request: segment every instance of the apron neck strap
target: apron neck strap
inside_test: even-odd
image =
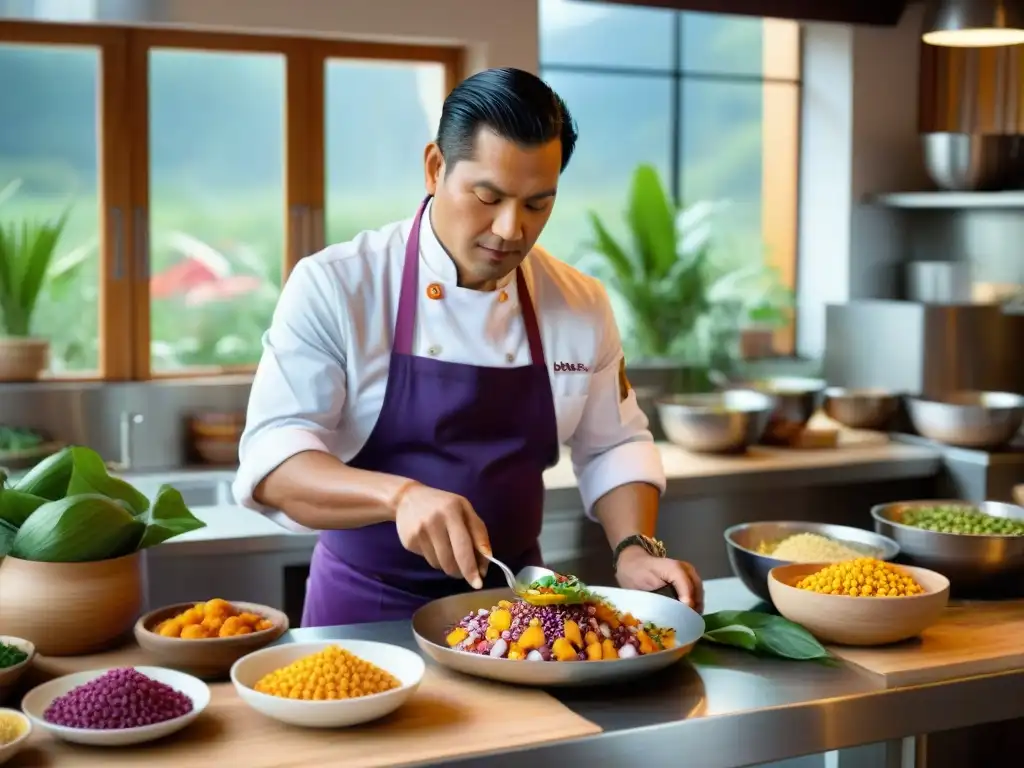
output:
[[[420,241],[420,232],[426,208],[430,200],[428,195],[421,203],[413,220],[412,227],[407,240],[393,345],[393,351],[402,354],[412,354],[418,300]],[[516,268],[516,281],[519,300],[533,364],[545,366],[544,354],[536,311],[521,267]]]

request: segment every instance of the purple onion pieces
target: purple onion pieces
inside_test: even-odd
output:
[[[54,699],[44,712],[44,721],[65,727],[98,730],[122,729],[152,725],[187,715],[194,707],[189,697],[163,683],[154,680],[131,668],[122,668],[113,670]]]

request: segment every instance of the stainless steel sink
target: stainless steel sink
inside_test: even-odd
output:
[[[223,471],[187,470],[183,471],[124,473],[122,477],[151,499],[155,497],[161,485],[167,484],[172,486],[181,492],[185,504],[190,507],[228,505],[235,505],[231,490],[234,473]]]

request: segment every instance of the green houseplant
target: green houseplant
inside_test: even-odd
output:
[[[670,388],[680,392],[710,389],[710,370],[731,368],[739,354],[740,330],[752,326],[778,327],[786,322],[790,298],[775,269],[765,265],[763,258],[731,258],[718,234],[716,223],[728,213],[728,202],[701,202],[685,208],[675,203],[665,189],[654,167],[641,164],[634,173],[625,210],[626,238],[617,238],[595,212],[588,213],[593,235],[589,254],[579,265],[602,280],[622,311],[623,345],[636,365],[672,370]]]
[[[54,256],[66,224],[70,208],[53,220],[8,220],[3,217],[4,204],[8,203],[20,186],[20,181],[16,180],[0,190],[0,381],[22,381],[38,379],[49,363],[49,345],[48,340],[32,337],[32,320],[39,298],[52,272]]]
[[[0,613],[0,633],[31,640],[40,652],[49,655],[76,655],[106,649],[132,628],[144,600],[141,552],[174,537],[206,526],[187,509],[180,492],[169,486],[161,486],[152,501],[125,480],[109,475],[100,454],[84,446],[70,446],[42,461],[17,481],[10,483],[0,470]]]

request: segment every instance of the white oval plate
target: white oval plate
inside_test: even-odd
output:
[[[231,679],[239,695],[249,706],[267,716],[292,725],[314,728],[335,728],[357,725],[383,717],[395,711],[409,699],[421,683],[425,670],[425,661],[415,652],[398,646],[376,642],[338,639],[331,641],[284,643],[259,650],[240,659],[231,668]],[[400,681],[402,687],[381,693],[352,699],[317,701],[287,699],[258,692],[253,687],[263,676],[305,657],[321,651],[330,646],[338,646],[388,672]]]
[[[100,669],[67,675],[42,684],[31,690],[22,700],[22,709],[34,725],[65,741],[92,746],[127,746],[151,741],[164,737],[180,730],[194,721],[210,703],[210,688],[201,680],[185,673],[160,667],[134,666],[135,670],[153,680],[166,684],[187,696],[191,699],[193,707],[191,712],[178,718],[150,725],[123,729],[86,729],[65,727],[48,722],[43,718],[43,714],[52,701],[78,687],[107,673],[111,669]]]

